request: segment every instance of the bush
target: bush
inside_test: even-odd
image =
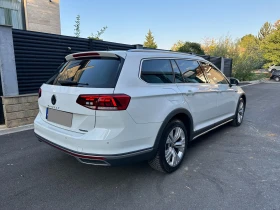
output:
[[[224,57],[233,59],[233,67],[232,65],[233,73],[232,71],[233,76],[242,81],[249,80],[254,76],[253,71],[257,69],[261,68],[264,63],[263,55],[258,44],[255,43],[251,45],[248,42],[245,50],[242,40],[233,40],[228,36],[220,38],[219,40],[206,40],[203,46],[205,53],[214,56]]]
[[[264,62],[262,55],[262,54],[259,50],[255,50],[247,49],[246,51],[241,54],[240,54],[234,58],[233,63],[233,76],[237,78],[242,81],[249,80],[254,77],[254,70],[261,68]]]

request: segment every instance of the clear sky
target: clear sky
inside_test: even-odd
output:
[[[60,0],[61,26],[63,35],[74,36],[74,26],[76,17],[79,13],[81,17],[81,37],[86,37],[100,29],[104,26],[108,26],[108,28],[101,38],[106,41],[116,42],[130,44],[143,44],[146,34],[150,28],[160,49],[170,49],[175,42],[179,40],[197,42],[202,42],[206,38],[218,38],[222,36],[229,35],[233,38],[240,38],[244,35],[251,33],[257,35],[258,31],[264,22],[268,21],[273,23],[280,18],[280,0],[97,0]]]

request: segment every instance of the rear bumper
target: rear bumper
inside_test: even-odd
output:
[[[35,133],[35,134],[39,141],[44,142],[48,144],[53,147],[57,148],[65,153],[70,155],[74,157],[79,161],[81,162],[81,163],[94,165],[109,166],[123,165],[130,164],[137,162],[146,161],[151,159],[156,155],[156,151],[152,148],[136,151],[128,153],[112,155],[106,155],[82,153],[71,150],[56,144],[50,141]]]
[[[125,120],[126,124],[122,124],[122,120],[117,127],[110,126],[110,122],[105,125],[96,126],[92,129],[87,132],[77,132],[72,130],[57,126],[44,120],[39,113],[34,122],[34,130],[36,134],[56,145],[78,153],[91,154],[103,154],[109,156],[113,154],[126,154],[135,151],[139,151],[144,150],[148,148],[153,148],[159,124],[154,123],[144,124],[138,124],[134,123],[130,120],[131,118],[127,113],[123,113]],[[110,120],[113,121],[114,119]]]

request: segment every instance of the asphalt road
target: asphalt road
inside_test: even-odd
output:
[[[121,167],[100,167],[81,164],[71,157],[57,150],[37,141],[32,131],[26,131],[3,136],[0,136],[0,209],[68,209],[162,209],[280,209],[280,99],[279,94],[280,84],[261,84],[243,87],[247,94],[248,102],[243,124],[237,128],[226,125],[198,139],[190,145],[187,155],[180,169],[171,175],[166,175],[153,170],[145,162],[137,165]]]

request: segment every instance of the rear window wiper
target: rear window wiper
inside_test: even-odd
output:
[[[67,86],[78,85],[82,85],[87,86],[90,84],[86,83],[81,83],[73,81],[62,80],[58,80],[59,83],[63,86]]]

